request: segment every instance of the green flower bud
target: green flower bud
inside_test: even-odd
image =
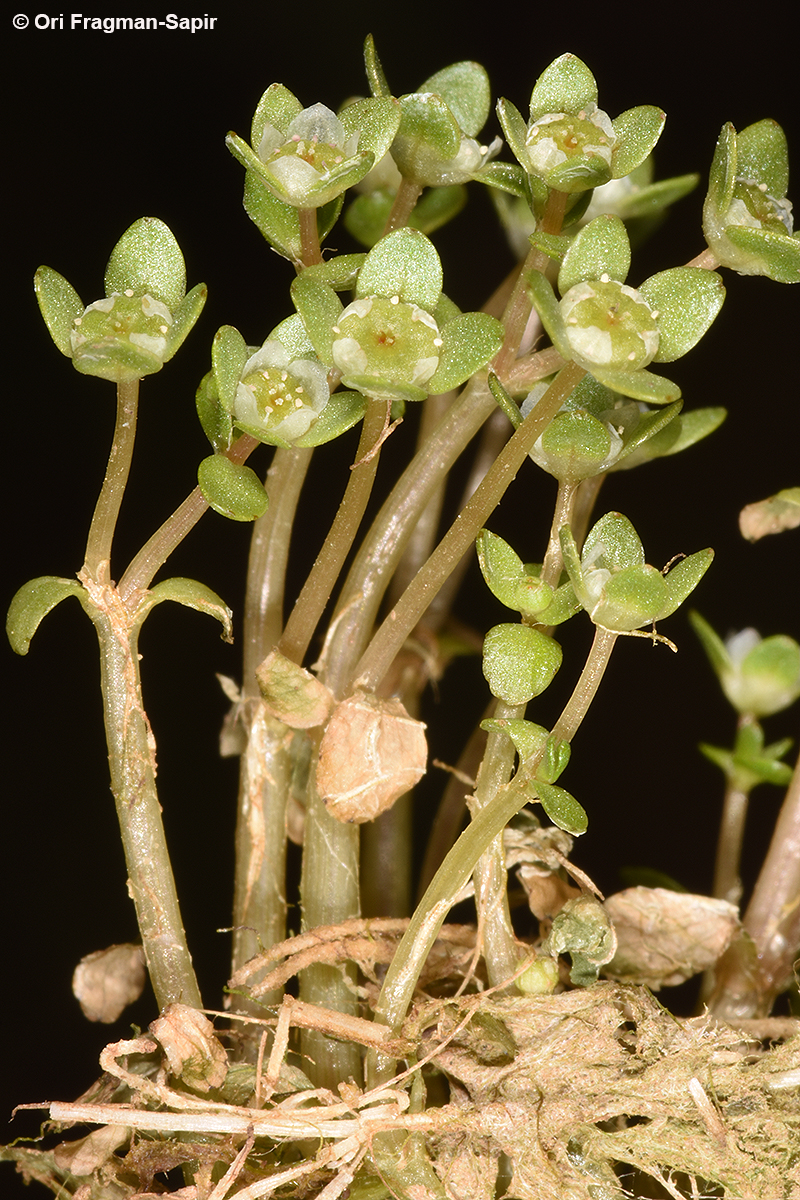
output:
[[[694,611],[691,615],[692,624],[701,641],[729,702],[741,715],[759,718],[777,713],[790,706],[800,695],[800,645],[791,637],[780,635],[763,638],[754,628],[747,628],[731,636],[723,642],[709,624]]]
[[[793,232],[792,206],[786,197],[788,182],[788,154],[785,136],[776,121],[762,120],[737,133],[731,124],[724,125],[718,141],[710,174],[709,188],[703,211],[703,230],[710,249],[720,263],[742,274],[765,275],[780,282],[800,282],[800,237]]]
[[[561,542],[564,562],[577,597],[596,625],[621,633],[630,633],[671,615],[695,587],[712,561],[713,551],[701,551],[682,559],[666,575],[645,563],[642,544],[632,524],[621,513],[608,513],[597,522],[587,537],[580,557],[568,525],[561,529]]]
[[[206,296],[205,285],[198,285],[186,294],[185,266],[180,249],[170,229],[156,218],[141,218],[127,229],[112,251],[105,273],[106,296],[85,308],[75,289],[57,272],[43,265],[35,274],[35,288],[39,306],[53,340],[62,353],[72,358],[77,371],[118,382],[142,377],[156,372],[175,354],[202,311]]]

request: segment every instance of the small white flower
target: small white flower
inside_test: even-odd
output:
[[[287,442],[291,442],[306,433],[326,406],[330,396],[326,370],[320,363],[306,359],[291,359],[283,344],[275,339],[270,339],[247,360],[236,390],[232,414],[237,424],[257,437],[260,430]]]

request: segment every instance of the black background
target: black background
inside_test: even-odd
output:
[[[87,303],[101,295],[104,264],[119,234],[140,215],[158,215],[174,230],[184,252],[190,286],[202,279],[210,285],[207,309],[179,356],[142,387],[141,434],[115,546],[114,575],[193,486],[196,464],[208,450],[194,414],[193,395],[217,327],[233,323],[255,344],[287,313],[291,267],[270,251],[241,208],[242,170],[223,146],[228,128],[247,136],[252,112],[267,84],[281,80],[307,105],[321,99],[335,109],[348,95],[365,90],[360,46],[371,29],[391,85],[400,95],[449,62],[472,57],[487,66],[494,90],[525,110],[534,79],[555,56],[569,49],[587,61],[598,79],[601,106],[613,116],[638,103],[659,104],[669,116],[656,158],[659,176],[707,170],[720,125],[776,117],[800,154],[794,39],[775,17],[746,25],[658,5],[568,6],[568,15],[526,4],[490,5],[480,17],[460,5],[365,6],[235,4],[215,9],[216,29],[193,34],[47,31],[6,27],[12,70],[5,108],[7,193],[4,341],[4,604],[24,581],[39,574],[72,575],[78,569],[114,423],[112,385],[78,376],[53,345],[38,314],[30,280],[41,262],[65,274]],[[148,997],[112,1028],[85,1023],[70,990],[71,972],[82,954],[136,936],[108,786],[93,629],[70,600],[45,620],[25,660],[3,649],[7,779],[2,829],[3,1012],[1,1115],[16,1102],[72,1097],[92,1082],[101,1045],[154,1016]],[[724,403],[731,413],[721,432],[683,456],[611,478],[601,508],[620,508],[635,522],[654,565],[711,544],[718,558],[696,595],[697,605],[721,633],[747,625],[798,636],[798,532],[749,546],[737,534],[740,506],[798,481],[798,392],[795,362],[799,289],[725,273],[729,296],[721,317],[696,352],[666,371],[682,385],[687,407]],[[564,780],[590,812],[590,829],[574,855],[607,892],[619,888],[618,866],[646,862],[701,892],[709,887],[721,783],[694,747],[700,739],[722,744],[734,726],[682,613],[664,629],[681,647],[679,656],[631,639],[619,644],[599,702],[576,740],[574,762]],[[214,931],[229,923],[236,764],[217,758],[217,735],[226,707],[213,673],[238,674],[238,650],[222,644],[212,621],[183,609],[164,605],[146,627],[142,640],[145,699],[159,746],[159,787],[188,934],[207,1004],[219,1005],[230,939]],[[492,225],[489,201],[477,189],[467,209],[439,240],[447,291],[462,308],[478,307],[512,261]],[[240,612],[249,528],[209,514],[174,556],[169,572],[202,578]],[[541,556],[554,482],[524,470],[492,522],[530,560]],[[326,530],[355,441],[324,448],[302,509],[303,545],[292,575],[294,590]],[[425,714],[444,728],[434,753],[453,762],[461,734],[486,701],[476,659],[460,665]],[[634,260],[630,283],[691,258],[701,249],[702,186]],[[548,724],[577,677],[590,636],[587,622],[566,629],[563,676],[532,717]],[[745,877],[751,883],[777,810],[778,792],[757,791],[747,837]],[[459,614],[482,631],[504,616],[475,576]],[[164,15],[165,9],[98,8],[97,15]],[[774,738],[796,731],[791,712],[768,723]],[[35,1126],[25,1113],[0,1138]],[[337,228],[330,246],[353,248]]]

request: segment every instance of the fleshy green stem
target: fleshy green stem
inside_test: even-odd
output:
[[[109,583],[97,582],[85,574],[81,577],[91,600],[89,614],[97,630],[101,654],[101,680],[112,789],[115,800],[127,866],[128,884],[134,903],[151,981],[160,1011],[174,1001],[200,1009],[202,1003],[186,941],[163,826],[155,782],[155,745],[142,701],[137,640],[138,630],[114,588]]]
[[[86,546],[84,569],[93,579],[99,578],[102,563],[110,562],[112,542],[121,505],[129,475],[137,426],[139,379],[120,381],[117,386],[117,408],[115,429],[104,481],[94,511]]]
[[[351,548],[370,496],[378,464],[380,441],[386,426],[386,406],[382,401],[370,400],[367,406],[356,458],[344,495],[329,533],[294,607],[278,646],[281,653],[296,662],[301,663],[347,556]]]
[[[383,232],[383,236],[407,225],[412,212],[422,192],[422,186],[404,177],[401,181],[393,205]]]
[[[278,639],[282,628],[285,574],[295,510],[313,451],[294,448],[278,448],[266,478],[271,501],[267,512],[255,522],[251,541],[243,629],[243,694],[246,703],[241,717],[247,733],[247,746],[241,757],[236,833],[233,926],[233,973],[260,949],[283,939],[286,934],[285,866],[286,862],[286,805],[291,786],[291,731],[268,715],[258,695],[255,670]],[[237,1011],[252,1011],[246,1000],[236,999]],[[280,994],[269,994],[261,1003],[279,1003]]]
[[[359,879],[359,825],[341,822],[329,814],[314,785],[314,773],[312,769],[307,794],[301,887],[302,925],[304,930],[337,923],[360,914]],[[340,1081],[361,1078],[361,1058],[359,1048],[352,1043],[334,1040],[315,1030],[303,1030],[301,1042],[303,1052],[309,1060],[303,1067],[317,1086],[335,1090]],[[317,963],[306,968],[300,976],[300,998],[306,1002],[351,1015],[358,1015],[359,1002],[354,983],[348,979],[343,968]],[[312,761],[317,761],[319,736],[313,739]]]
[[[421,970],[442,925],[457,896],[469,879],[480,856],[530,797],[528,780],[535,772],[537,762],[527,761],[524,776],[519,774],[493,801],[476,814],[450,851],[431,882],[413,916],[388,970],[375,1010],[375,1020],[398,1029],[406,1014]],[[552,732],[560,741],[571,741],[587,712],[601,680],[617,637],[616,633],[597,627],[589,657],[574,691]],[[390,1079],[394,1072],[394,1060],[373,1053],[368,1056],[369,1086],[375,1086]]]
[[[519,956],[508,904],[508,883],[502,830],[482,854],[474,871],[475,896],[484,961],[490,986],[497,987],[512,977],[518,965]],[[494,731],[488,735],[486,751],[470,806],[472,816],[492,805],[508,784],[513,772],[515,750],[507,734]],[[511,706],[498,700],[494,714],[496,719],[516,719],[524,717],[526,705]]]
[[[209,505],[199,488],[194,489],[176,510],[151,537],[134,558],[123,575],[119,585],[120,596],[128,603],[135,593],[145,590],[162,565],[208,509]],[[232,463],[243,464],[260,443],[250,435],[241,435],[226,454]]]
[[[354,684],[369,690],[376,688],[407,637],[463,555],[474,542],[481,527],[499,502],[536,441],[585,373],[575,363],[570,363],[560,372],[538,403],[499,454],[494,464],[436,549],[384,621],[357,665],[353,675]]]

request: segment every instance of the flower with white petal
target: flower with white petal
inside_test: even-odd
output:
[[[290,443],[307,432],[328,403],[330,395],[325,368],[317,362],[307,359],[292,359],[280,340],[270,339],[247,360],[235,393],[232,415],[237,427],[262,439],[265,433],[270,434],[266,440]]]
[[[394,385],[421,390],[437,370],[442,342],[438,325],[431,314],[415,304],[401,301],[398,297],[369,296],[354,301],[344,309],[334,329],[335,338],[332,347],[333,362],[342,372],[344,385],[356,387],[370,395],[370,379],[375,394],[382,394]]]

